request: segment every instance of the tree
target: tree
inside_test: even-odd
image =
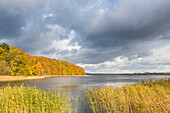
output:
[[[30,54],[26,53],[23,52],[21,48],[17,48],[14,46],[9,47],[9,45],[5,43],[1,43],[3,44],[0,44],[0,75],[10,75],[17,76],[24,75],[28,76],[33,75],[76,75],[85,74],[85,73],[84,69],[68,62],[49,58],[40,56],[31,56]]]
[[[2,43],[1,45],[0,43],[0,47],[4,49],[5,51],[9,52],[10,48],[10,46],[6,43]]]

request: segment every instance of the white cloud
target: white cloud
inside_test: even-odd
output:
[[[102,9],[99,9],[97,13],[100,15],[98,16],[103,16],[106,10],[107,9],[100,8]]]
[[[51,45],[50,48],[54,48],[62,51],[66,50],[70,51],[74,49],[79,50],[81,47],[77,44],[79,43],[74,42],[76,43],[73,45],[70,44],[70,43],[73,38],[72,34],[73,35],[71,32],[68,36],[70,37],[68,39],[58,40],[53,40]]]
[[[144,59],[144,63],[145,62],[149,64],[163,64],[170,63],[170,54],[169,49],[170,51],[170,45],[169,44],[165,45],[167,44],[163,45],[162,46],[158,48],[154,48],[150,50],[151,54],[149,57],[145,57]]]
[[[79,50],[81,48],[76,41],[75,43],[74,41],[74,45],[72,44],[71,43],[71,39],[72,41],[75,37],[75,32],[76,31],[72,30],[68,32],[67,31],[67,30],[56,24],[57,25],[49,25],[46,27],[52,30],[52,32],[49,32],[45,35],[48,37],[54,37],[54,40],[51,41],[51,45],[49,49],[54,48],[58,50],[65,51],[63,50],[67,50],[70,51],[74,49]],[[63,37],[65,38],[62,38]]]
[[[139,72],[169,72],[170,66],[170,54],[168,51],[170,50],[170,46],[169,44],[165,44],[165,45],[160,47],[154,48],[150,50],[151,54],[147,56],[141,57],[140,58],[137,54],[133,55],[132,55],[131,59],[127,57],[123,56],[121,56],[117,57],[110,61],[102,62],[104,63],[92,64],[77,64],[85,68],[87,72],[93,72],[110,73],[122,73]]]
[[[76,37],[75,31],[73,30],[68,30],[62,27],[57,24],[53,25],[47,25],[47,27],[49,30],[49,32],[47,32],[44,34],[42,34],[41,39],[43,40],[47,40],[47,38],[50,39],[50,43],[51,43],[46,49],[39,51],[39,54],[45,54],[52,58],[63,59],[61,60],[66,60],[65,57],[72,57],[74,53],[71,52],[73,51],[77,51],[81,49],[81,46],[77,44],[79,43],[77,42],[72,42]]]
[[[43,17],[45,19],[53,16],[55,16],[51,13],[47,14],[44,14]]]
[[[86,71],[89,72],[102,72],[106,73],[113,72],[111,73],[116,72],[120,72],[120,70],[117,68],[120,67],[124,66],[129,62],[127,57],[120,56],[115,58],[111,61],[107,61],[102,63],[96,64],[78,64],[78,65],[83,67],[88,70]],[[127,72],[127,70],[123,70],[123,71],[121,69],[121,73],[122,72]]]

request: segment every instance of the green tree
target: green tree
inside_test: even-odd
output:
[[[1,45],[0,43],[0,47],[4,49],[5,51],[9,52],[10,48],[10,46],[6,43],[2,43]]]

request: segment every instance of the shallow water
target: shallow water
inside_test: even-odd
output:
[[[31,86],[35,86],[41,89],[47,90],[56,91],[59,89],[63,91],[69,95],[70,97],[75,96],[78,98],[82,96],[81,92],[83,89],[87,89],[88,87],[95,88],[99,87],[101,85],[106,85],[116,86],[120,87],[121,85],[126,83],[129,84],[129,83],[132,84],[138,81],[147,81],[151,79],[154,80],[158,80],[162,78],[169,77],[170,77],[170,75],[92,75],[94,76],[76,77],[51,77],[38,80],[20,81],[10,82],[10,83],[11,85],[18,84],[18,85],[22,84]],[[83,107],[85,107],[82,101],[79,101],[78,106],[78,112],[82,113],[87,112],[91,112],[86,110],[88,109]],[[7,85],[9,82],[2,82],[1,81],[0,86]]]

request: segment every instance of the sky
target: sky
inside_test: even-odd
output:
[[[170,0],[0,0],[0,43],[4,42],[23,49],[23,51],[32,55],[43,56],[68,61],[84,68],[86,72],[101,73],[120,73],[143,72],[170,72]]]

